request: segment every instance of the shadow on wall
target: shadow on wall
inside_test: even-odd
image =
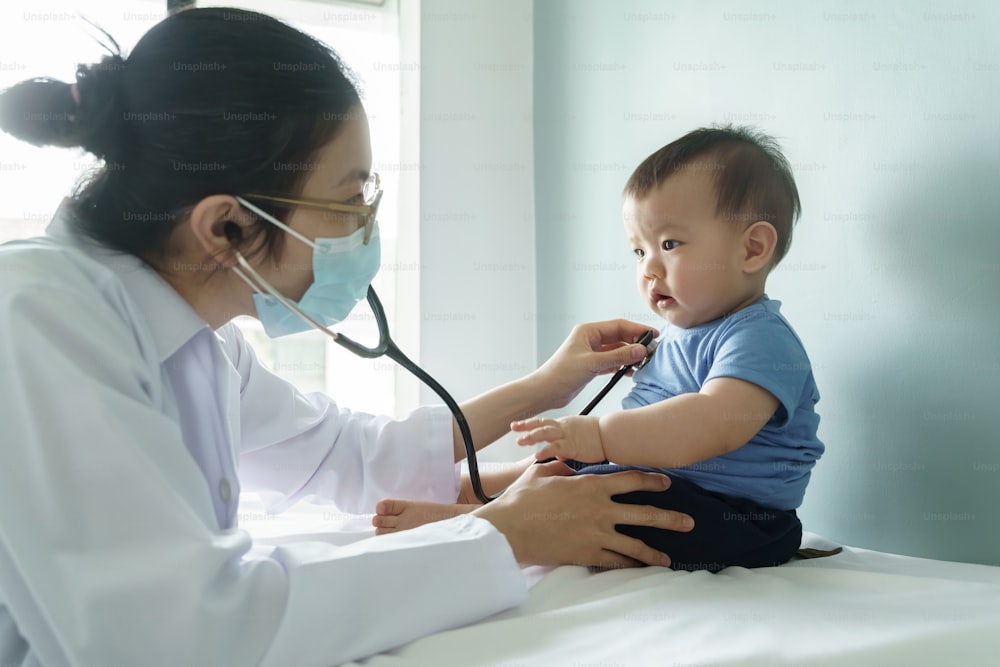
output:
[[[927,557],[1000,565],[1000,305],[1000,169],[996,152],[987,156],[983,146],[966,159],[900,163],[890,175],[898,185],[887,197],[876,219],[867,222],[873,259],[868,293],[858,295],[859,313],[876,312],[877,320],[857,323],[852,336],[839,341],[835,358],[845,360],[836,397],[824,394],[821,406],[828,452],[813,475],[817,488],[806,495],[822,503],[804,506],[808,528],[860,546]]]

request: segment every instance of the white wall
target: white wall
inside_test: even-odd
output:
[[[536,333],[532,322],[523,316],[535,310],[532,90],[532,2],[528,0],[420,0],[420,151],[419,155],[420,199],[420,361],[460,401],[526,374],[535,367]],[[519,455],[509,440],[483,453],[482,460],[506,460]],[[423,401],[437,401],[433,393],[423,388],[420,395]]]
[[[769,282],[769,295],[778,299],[809,350],[822,396],[820,435],[829,449],[816,469],[801,512],[806,528],[856,545],[920,555],[1000,564],[1000,348],[995,339],[1000,326],[1000,260],[1000,54],[997,50],[1000,6],[991,1],[842,3],[766,3],[547,0],[535,3],[535,105],[538,273],[539,353],[545,355],[559,343],[568,322],[620,316],[649,319],[635,293],[632,265],[620,226],[619,193],[630,171],[650,152],[693,128],[716,122],[750,122],[779,137],[794,168],[805,210],[789,254]]]

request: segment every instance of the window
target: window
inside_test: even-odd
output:
[[[77,62],[96,62],[105,53],[92,37],[94,30],[79,18],[76,5],[57,1],[45,3],[38,8],[30,3],[5,3],[0,10],[0,88],[6,88],[22,80],[39,76],[48,76],[69,82],[74,80]],[[81,175],[96,164],[96,160],[82,151],[50,147],[38,148],[0,133],[0,242],[41,234],[62,198],[68,194]],[[165,2],[127,0],[118,6],[100,5],[88,8],[85,17],[109,32],[127,50],[146,30],[165,16]]]
[[[380,8],[360,3],[334,3],[302,0],[251,0],[236,3],[224,0],[220,2],[199,2],[198,6],[237,6],[274,15],[319,39],[335,49],[357,78],[370,123],[373,155],[373,169],[380,174],[385,195],[380,208],[379,217],[383,267],[393,267],[396,261],[400,150],[400,88],[398,68],[386,66],[399,60],[398,19],[394,2]],[[258,321],[242,317],[239,324],[263,363],[305,391],[325,391],[347,407],[377,413],[394,414],[396,410],[395,391],[396,366],[389,360],[363,360],[341,348],[324,334],[312,331],[275,340],[268,339]],[[366,303],[362,301],[346,321],[333,328],[364,344],[377,340],[374,320]],[[395,307],[395,272],[382,269],[373,283],[392,321]]]
[[[374,170],[380,173],[385,193],[379,215],[383,269],[373,283],[393,321],[396,271],[396,250],[400,164],[400,97],[399,68],[390,65],[399,61],[398,15],[395,1],[376,8],[369,3],[337,3],[301,0],[199,1],[198,6],[238,6],[274,15],[332,46],[357,77],[369,118],[373,145]],[[341,348],[321,332],[310,332],[276,340],[267,339],[256,319],[242,318],[239,323],[264,364],[305,391],[324,391],[355,410],[392,414],[396,413],[395,368],[389,360],[362,360]],[[49,76],[72,82],[77,62],[96,62],[104,52],[90,36],[94,31],[77,17],[77,4],[47,2],[40,11],[6,4],[0,11],[0,88],[34,76]],[[59,203],[85,171],[95,165],[94,159],[81,151],[34,147],[0,133],[0,242],[41,234]],[[128,0],[114,5],[93,3],[84,10],[86,18],[108,31],[127,53],[143,33],[165,16],[165,0]],[[336,329],[363,343],[376,340],[374,321],[364,302]]]

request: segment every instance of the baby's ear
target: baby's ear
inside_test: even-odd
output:
[[[770,268],[777,244],[777,232],[774,226],[766,221],[756,221],[749,225],[743,233],[743,245],[744,249],[743,270],[748,273],[755,273],[760,270]]]

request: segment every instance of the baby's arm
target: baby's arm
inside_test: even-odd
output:
[[[771,393],[755,384],[734,378],[723,377],[709,380],[698,393],[683,394],[645,407],[615,412],[601,417],[577,416],[551,420],[526,420],[512,425],[512,430],[524,433],[516,442],[525,445],[548,442],[535,456],[540,459],[555,457],[586,462],[598,462],[606,459],[622,465],[638,465],[665,468],[681,467],[709,459],[737,449],[747,443],[769,420],[780,403]]]

